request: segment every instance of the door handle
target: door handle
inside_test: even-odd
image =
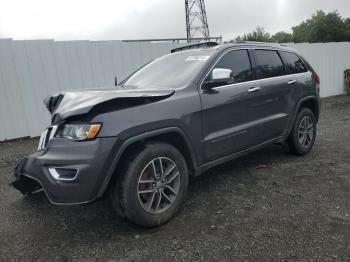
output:
[[[255,87],[248,89],[248,92],[256,92],[261,90],[261,87]]]
[[[289,82],[288,80],[288,84],[294,84],[298,81],[294,80],[290,80]]]

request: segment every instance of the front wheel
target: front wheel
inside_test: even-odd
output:
[[[287,141],[291,152],[297,155],[304,155],[310,152],[313,147],[315,141],[316,135],[316,121],[314,113],[310,109],[306,108],[302,108],[299,112],[296,118],[290,135],[289,136]]]
[[[124,167],[118,175],[117,184],[112,194],[112,203],[114,207],[119,214],[122,212],[127,219],[139,225],[150,227],[161,225],[171,219],[178,211],[186,195],[188,184],[188,171],[185,159],[179,151],[172,145],[163,143],[150,143],[138,152],[134,152],[129,158],[129,161]]]

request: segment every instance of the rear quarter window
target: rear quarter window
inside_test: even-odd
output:
[[[282,51],[281,54],[282,57],[284,61],[285,67],[287,74],[294,74],[307,72],[308,70],[305,64],[296,54],[289,52]]]
[[[274,77],[281,76],[285,74],[283,63],[277,51],[271,50],[255,50],[256,62],[256,69],[257,75],[260,79]]]

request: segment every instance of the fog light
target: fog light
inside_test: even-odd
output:
[[[57,180],[66,181],[72,181],[76,179],[78,175],[78,169],[67,168],[49,167],[49,169],[48,169],[52,177]]]

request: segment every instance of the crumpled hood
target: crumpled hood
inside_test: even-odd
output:
[[[129,103],[137,100],[139,104],[144,104],[164,99],[171,96],[176,91],[172,90],[146,89],[132,89],[120,87],[118,88],[114,87],[114,88],[99,89],[93,90],[69,91],[46,97],[44,103],[52,116],[53,122],[60,121],[68,117],[77,115],[87,114],[96,106],[112,100],[116,108],[118,107],[118,102],[126,101]],[[144,103],[139,101],[144,97]]]

